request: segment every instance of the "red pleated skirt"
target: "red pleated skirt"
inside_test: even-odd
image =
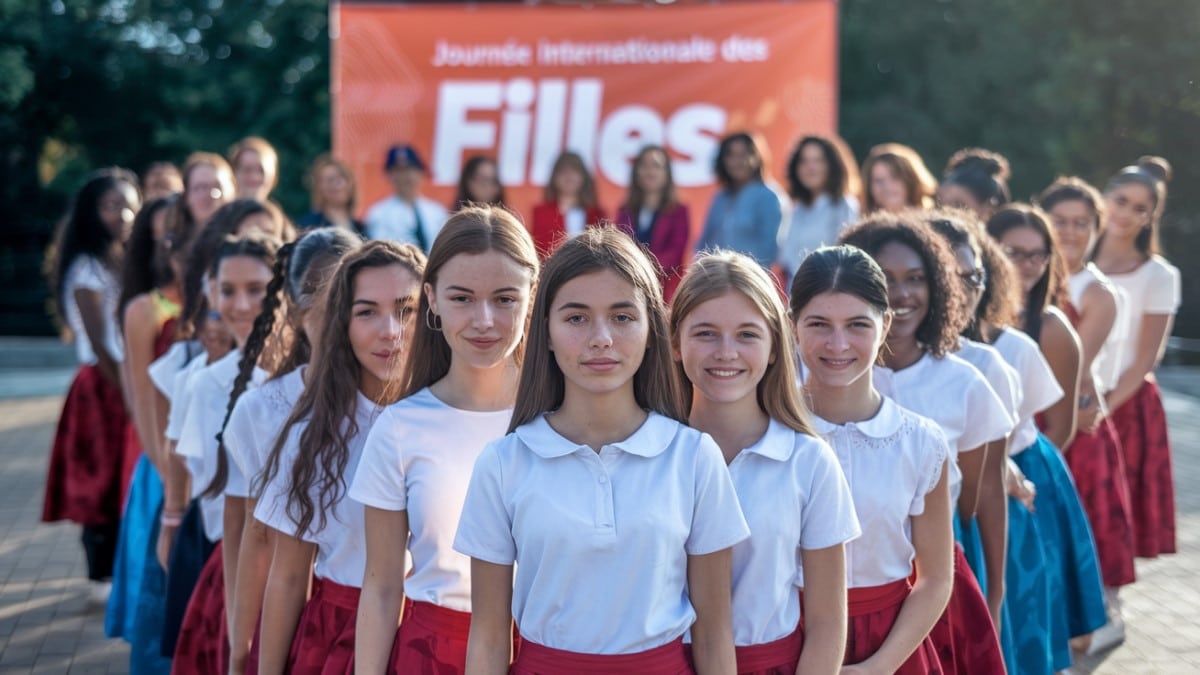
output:
[[[460,675],[465,672],[466,650],[470,624],[470,613],[453,610],[426,602],[414,602],[406,600],[402,621],[397,631],[389,661],[389,673],[396,675]]]
[[[81,525],[96,526],[118,523],[122,509],[122,469],[128,420],[119,388],[105,380],[96,366],[87,365],[80,368],[70,387],[63,406],[52,447],[43,506],[42,522],[69,520]]]
[[[510,675],[605,675],[619,673],[623,675],[694,675],[694,671],[688,662],[681,637],[668,644],[638,653],[614,655],[583,654],[550,648],[524,640],[516,658],[509,671]]]
[[[218,542],[201,572],[188,604],[177,642],[171,670],[172,675],[209,675],[225,673],[228,668],[230,653],[225,608],[225,592],[222,555],[222,542]]]
[[[1134,530],[1130,497],[1126,478],[1127,474],[1117,435],[1109,419],[1104,419],[1094,433],[1077,433],[1064,456],[1070,470],[1093,532],[1103,582],[1106,587],[1118,587],[1135,582],[1134,553]]]
[[[1006,670],[996,628],[992,621],[986,601],[976,579],[967,562],[961,545],[955,543],[955,552],[953,589],[946,609],[931,631],[929,636],[941,665],[941,671],[949,675],[987,675],[1004,674]]]
[[[852,588],[848,589],[848,627],[846,651],[843,663],[849,665],[864,661],[876,653],[889,634],[911,589],[908,578],[880,586]],[[896,672],[902,675],[920,675],[939,674],[943,672],[934,644],[928,635]]]
[[[1170,445],[1166,417],[1160,390],[1152,376],[1148,376],[1133,397],[1112,412],[1111,418],[1118,434],[1124,458],[1134,526],[1135,548],[1137,557],[1149,558],[1176,552],[1175,509]]]
[[[358,603],[361,592],[360,588],[342,585],[318,577],[313,579],[313,591],[301,614],[288,657],[288,673],[295,675],[351,675],[354,670],[355,633]]]

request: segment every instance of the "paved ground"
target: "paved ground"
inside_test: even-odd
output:
[[[62,391],[59,382],[28,371],[18,376],[0,371],[0,673],[128,673],[128,650],[124,643],[103,637],[103,607],[92,604],[76,527],[69,524],[46,525],[38,523],[49,442],[61,403],[60,396],[36,395],[40,391]],[[1076,666],[1075,672],[1110,674],[1200,672],[1200,522],[1200,465],[1200,398],[1168,390],[1166,400],[1176,454],[1176,475],[1179,518],[1179,554],[1154,561],[1139,561],[1139,582],[1122,592],[1130,634],[1124,646]]]

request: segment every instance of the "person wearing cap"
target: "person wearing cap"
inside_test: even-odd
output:
[[[419,194],[422,180],[426,172],[426,165],[414,147],[404,144],[391,147],[388,151],[384,167],[396,193],[374,204],[365,213],[367,235],[373,239],[383,239],[412,244],[427,252],[447,217],[447,212],[442,205]]]

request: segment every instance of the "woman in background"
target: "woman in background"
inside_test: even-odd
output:
[[[862,164],[862,176],[866,183],[863,213],[870,214],[878,210],[897,212],[909,208],[922,209],[933,207],[933,197],[937,189],[937,183],[918,153],[910,147],[895,142],[874,146]]]
[[[719,187],[708,210],[701,236],[696,246],[698,251],[720,248],[748,254],[764,267],[772,265],[778,257],[778,238],[783,219],[783,198],[765,183],[764,151],[749,132],[737,132],[723,138],[718,148],[714,169]]]
[[[297,227],[305,231],[326,227],[337,227],[351,231],[361,238],[366,238],[366,225],[355,217],[356,197],[356,184],[353,173],[348,166],[327,152],[318,156],[313,162],[304,180],[310,195],[311,211],[297,221]]]
[[[822,246],[834,244],[842,229],[858,219],[861,184],[856,161],[843,140],[835,136],[830,137],[810,135],[801,138],[788,162],[787,175],[787,188],[792,201],[790,217],[780,235],[781,246],[779,260],[786,280],[792,278],[805,256]]]
[[[627,198],[617,212],[616,225],[648,249],[662,267],[664,296],[667,302],[671,301],[682,274],[690,230],[690,218],[687,206],[679,201],[672,174],[670,158],[666,150],[660,146],[643,147],[632,163]]]

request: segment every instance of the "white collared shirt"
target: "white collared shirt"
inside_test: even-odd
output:
[[[772,418],[764,437],[735,457],[728,467],[742,511],[750,528],[750,538],[733,546],[733,579],[732,622],[735,645],[742,646],[765,644],[792,634],[802,616],[797,586],[802,583],[801,550],[823,549],[855,539],[860,532],[851,493],[833,450],[821,439],[795,431]]]
[[[236,497],[250,497],[252,491],[256,497],[262,486],[252,484],[262,471],[283,427],[304,390],[303,374],[308,365],[302,365],[290,372],[265,382],[258,388],[245,392],[236,403],[224,433],[225,446],[232,466],[226,488],[226,494]]]
[[[1022,405],[1023,393],[1020,379],[1017,373],[993,346],[960,337],[958,350],[955,355],[974,366],[983,376],[1001,401],[1005,404],[1014,428],[1019,420],[1018,413]]]
[[[155,387],[170,404],[174,400],[177,383],[180,373],[185,369],[195,356],[204,352],[198,340],[189,340],[174,342],[164,354],[152,362],[147,369],[148,376]]]
[[[875,384],[880,393],[891,398],[902,407],[930,419],[940,426],[950,446],[958,453],[974,450],[988,442],[1006,437],[1013,430],[1014,422],[1008,408],[976,368],[952,353],[939,358],[925,353],[915,364],[899,371],[875,365]],[[950,475],[951,498],[954,502],[961,493],[962,475],[956,463],[952,463]]]
[[[189,408],[192,396],[192,388],[194,377],[197,373],[208,365],[206,352],[201,348],[180,370],[175,373],[173,378],[167,377],[170,381],[167,386],[172,394],[168,398],[170,402],[167,425],[164,434],[165,438],[173,442],[178,442],[181,436],[184,421]]]
[[[343,585],[361,588],[366,564],[366,544],[364,508],[360,504],[347,497],[347,487],[361,462],[364,446],[380,411],[380,407],[357,390],[354,416],[358,431],[347,441],[347,462],[340,480],[338,499],[329,506],[323,528],[320,518],[319,493],[315,486],[310,492],[316,515],[307,529],[301,533],[287,508],[293,468],[299,453],[299,442],[308,421],[290,427],[281,454],[278,472],[264,486],[254,513],[255,519],[285,534],[316,545],[317,550],[313,570],[315,576]]]
[[[467,556],[500,565],[516,564],[512,602],[513,615],[523,637],[543,646],[585,654],[629,654],[664,645],[682,636],[697,617],[687,595],[687,556],[703,555],[729,548],[750,536],[721,452],[710,436],[654,412],[629,439],[603,446],[598,452],[562,437],[542,415],[489,445],[481,454],[473,472],[454,547]]]
[[[952,455],[942,430],[930,420],[907,410],[885,397],[879,410],[870,420],[838,425],[813,416],[817,430],[833,449],[849,485],[863,534],[846,545],[846,563],[849,588],[880,586],[910,576],[915,552],[912,540],[911,519],[924,513],[926,496],[936,487],[945,463]]]
[[[1053,405],[1063,397],[1064,392],[1036,342],[1023,332],[1007,326],[999,332],[993,346],[1017,373],[1021,381],[1023,394],[1018,414],[1018,423],[1010,438],[1009,455],[1018,454],[1032,445],[1038,437],[1035,415]]]
[[[408,545],[414,571],[404,582],[406,596],[416,602],[428,602],[459,611],[471,611],[470,558],[454,549],[453,545],[473,466],[486,445],[503,436],[511,419],[512,409],[493,411],[469,411],[450,407],[426,388],[384,409],[367,440],[363,460],[350,487],[350,498],[371,507],[393,511],[407,511],[410,534]]]
[[[446,209],[440,204],[424,197],[418,196],[414,203],[405,201],[395,194],[374,203],[366,212],[364,218],[368,235],[371,239],[388,240],[401,243],[419,244],[416,232],[418,211],[420,216],[421,231],[425,243],[424,252],[428,252],[448,216]]]

